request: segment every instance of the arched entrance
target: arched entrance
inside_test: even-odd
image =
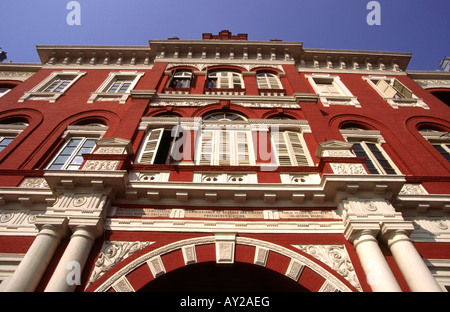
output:
[[[236,291],[241,292],[249,291],[254,292],[306,292],[308,290],[293,280],[279,273],[263,267],[246,263],[239,262],[227,265],[218,264],[213,261],[186,266],[167,273],[150,282],[139,290],[139,292],[155,292],[159,291],[164,292],[219,292],[223,291],[230,292]]]
[[[335,271],[323,263],[314,259],[301,251],[297,251],[266,241],[245,237],[215,234],[215,235],[193,238],[174,242],[155,249],[152,245],[139,251],[133,256],[123,261],[90,286],[87,291],[103,292],[108,291],[125,292],[163,290],[182,290],[187,287],[189,292],[195,290],[202,291],[206,288],[217,291],[226,290],[257,290],[263,288],[267,291],[277,291],[275,286],[279,286],[279,292],[283,289],[291,291],[359,291]]]

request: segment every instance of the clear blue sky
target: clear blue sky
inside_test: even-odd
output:
[[[247,32],[250,40],[268,40],[276,38],[286,41],[302,41],[304,48],[350,49],[384,51],[411,52],[413,55],[408,70],[439,70],[439,61],[450,54],[450,0],[379,0],[381,7],[381,25],[369,26],[365,20],[370,11],[366,7],[369,0],[232,0],[225,1],[205,0],[78,0],[81,6],[81,25],[69,26],[65,19],[70,12],[66,7],[70,0],[0,0],[0,24],[1,28],[0,45],[8,54],[8,60],[15,62],[39,62],[35,45],[148,45],[148,39],[165,39],[176,36],[182,39],[201,39],[202,33],[211,33],[216,34],[223,29],[228,29],[234,34]]]

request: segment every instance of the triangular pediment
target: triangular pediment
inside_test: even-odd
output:
[[[132,141],[121,138],[113,137],[112,138],[108,138],[97,140],[96,143],[98,147],[112,147],[125,148],[125,149],[129,154],[131,151],[131,142]]]
[[[331,140],[333,141],[330,141],[319,143],[316,154],[317,157],[321,157],[324,151],[329,150],[351,151],[353,144],[348,142],[335,140]]]

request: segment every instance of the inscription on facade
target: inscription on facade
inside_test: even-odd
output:
[[[184,218],[218,219],[264,219],[264,210],[217,210],[199,209],[197,210],[185,210],[184,214]],[[162,218],[170,218],[171,209],[138,208],[117,208],[115,215],[117,217],[129,217]],[[323,211],[313,210],[309,211],[287,210],[281,210],[279,213],[279,219],[295,219],[336,218],[332,211]]]

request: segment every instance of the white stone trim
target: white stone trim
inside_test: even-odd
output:
[[[133,90],[142,76],[144,76],[145,72],[129,71],[121,71],[117,72],[110,72],[107,78],[100,86],[95,92],[93,92],[88,100],[88,103],[92,103],[96,101],[119,101],[119,103],[124,104],[131,95],[131,90]],[[119,78],[122,76],[127,76],[134,77],[133,81],[125,93],[109,93],[107,92],[110,86],[114,83],[115,79]]]
[[[49,76],[30,91],[25,93],[17,102],[23,102],[26,100],[38,100],[49,101],[50,103],[54,103],[61,96],[74,84],[83,76],[87,73],[85,72],[81,72],[77,70],[62,70],[64,71],[52,72]],[[43,92],[42,90],[61,75],[68,76],[73,76],[72,81],[60,92]]]

